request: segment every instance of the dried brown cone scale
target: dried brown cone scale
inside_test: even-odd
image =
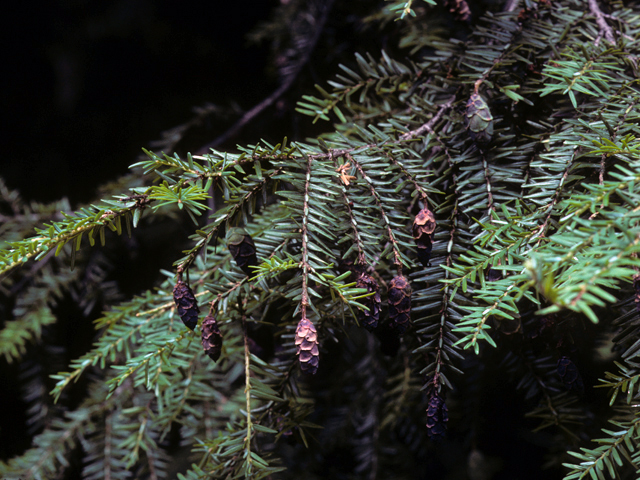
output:
[[[203,321],[201,328],[202,330],[202,345],[205,352],[215,363],[220,358],[223,341],[222,334],[218,326],[216,318],[214,315],[208,315]]]
[[[399,335],[403,334],[409,326],[411,319],[411,295],[412,289],[406,277],[399,275],[391,280],[388,292],[389,318],[391,327]]]
[[[424,267],[429,266],[430,255],[432,250],[433,236],[436,226],[436,222],[434,214],[427,208],[423,208],[416,216],[413,223],[413,235],[417,250],[417,255],[419,260]]]
[[[374,294],[362,299],[361,303],[369,309],[367,310],[358,310],[358,320],[363,327],[370,331],[372,331],[377,328],[379,320],[381,307],[381,300],[378,283],[370,276],[366,274],[362,274],[358,279],[356,285],[357,288],[366,288],[368,293],[372,293]]]
[[[247,276],[252,276],[254,272],[251,267],[259,265],[256,254],[256,248],[252,238],[244,229],[235,227],[230,229],[227,235],[227,241],[228,247],[237,265]]]
[[[178,314],[183,322],[189,329],[194,330],[198,322],[199,308],[193,292],[189,286],[180,279],[176,284],[173,290],[173,298],[176,305]]]
[[[302,372],[308,374],[316,374],[319,363],[319,352],[316,327],[303,315],[297,326],[295,337],[295,343]]]

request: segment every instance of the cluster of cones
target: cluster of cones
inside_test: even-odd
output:
[[[411,321],[411,287],[407,278],[402,275],[398,275],[391,280],[388,291],[389,323],[386,329],[394,333],[397,338],[407,330]],[[313,374],[317,372],[319,357],[317,332],[312,322],[304,314],[297,325],[295,342],[302,372]],[[378,329],[381,309],[381,298],[378,284],[375,279],[362,271],[357,280],[357,287],[366,289],[371,294],[363,299],[362,303],[367,308],[358,311],[358,320],[369,332]],[[237,265],[247,276],[253,273],[252,267],[258,264],[255,245],[250,235],[241,228],[232,228],[227,237],[228,247]],[[432,248],[433,234],[436,224],[434,214],[425,207],[419,212],[414,221],[413,232],[418,254],[418,258],[423,265],[428,266]],[[192,289],[180,278],[174,287],[173,295],[179,317],[189,329],[194,330],[198,322],[199,308]],[[202,323],[202,344],[206,354],[216,362],[221,355],[222,337],[214,314],[209,314]]]
[[[238,266],[245,274],[249,275],[253,273],[251,267],[258,265],[255,245],[251,237],[243,229],[232,228],[228,236],[228,246],[231,253]],[[179,316],[187,328],[194,330],[198,322],[199,308],[194,294],[191,288],[180,277],[173,290],[173,296]],[[222,334],[217,323],[214,310],[203,320],[201,328],[202,334],[202,345],[205,352],[213,361],[218,361],[221,355],[223,340]]]
[[[387,292],[389,315],[389,322],[384,328],[381,339],[391,332],[389,341],[397,343],[396,352],[399,345],[399,338],[409,328],[411,321],[411,296],[412,290],[408,279],[399,273],[391,281]],[[317,331],[314,325],[307,317],[304,311],[298,324],[295,335],[295,343],[302,373],[316,374],[319,363],[319,345]],[[367,330],[381,332],[378,328],[381,309],[381,298],[377,281],[361,269],[357,281],[357,287],[365,289],[370,295],[363,298],[362,303],[366,308],[358,311],[358,320]],[[250,235],[242,229],[232,228],[227,237],[227,242],[230,252],[239,268],[247,275],[253,274],[253,267],[258,265],[255,245]],[[416,215],[413,225],[413,233],[419,261],[426,267],[429,263],[436,223],[434,215],[429,209],[425,208]],[[180,277],[173,290],[173,295],[179,317],[189,329],[194,330],[198,322],[199,308],[193,291]],[[216,319],[214,310],[202,321],[202,345],[205,352],[213,361],[218,361],[221,355],[223,338]],[[434,396],[429,403],[428,416],[430,424],[427,426],[438,436],[446,420],[446,406],[440,397]],[[390,347],[383,342],[382,351]]]
[[[179,278],[174,288],[173,292],[173,296],[179,316],[187,328],[194,330],[198,322],[199,308],[194,294],[191,288]],[[222,335],[217,324],[216,318],[214,314],[209,314],[203,321],[201,328],[202,332],[202,344],[205,352],[212,360],[217,361],[221,355],[222,343]]]

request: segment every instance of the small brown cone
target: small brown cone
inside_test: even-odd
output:
[[[307,319],[304,313],[302,318],[299,322],[296,330],[295,341],[301,369],[305,374],[316,374],[319,363],[319,353],[317,335],[316,329],[312,322]]]
[[[466,108],[466,125],[469,135],[476,143],[483,144],[487,144],[492,139],[494,128],[493,124],[494,120],[490,110],[486,102],[482,96],[477,93],[473,93],[469,99]]]
[[[193,292],[189,286],[181,280],[178,280],[173,290],[173,296],[177,309],[178,314],[183,322],[189,329],[194,330],[198,321],[199,308]]]
[[[424,208],[415,217],[413,225],[413,235],[416,245],[418,258],[422,265],[425,267],[429,266],[429,263],[433,240],[433,233],[436,227],[436,222],[434,214],[428,208]]]
[[[374,292],[372,296],[364,297],[360,302],[370,310],[358,310],[358,319],[361,325],[369,331],[373,331],[378,325],[381,307],[381,300],[378,283],[370,276],[366,274],[362,274],[358,279],[356,285],[357,288],[366,288],[368,293]]]
[[[411,295],[412,289],[406,277],[399,275],[392,279],[389,287],[388,298],[390,326],[400,335],[404,333],[410,324],[411,318]]]
[[[202,330],[202,343],[205,353],[216,363],[220,357],[223,342],[223,338],[218,326],[216,318],[214,315],[208,315],[203,321],[201,328]]]
[[[448,421],[448,410],[446,405],[444,399],[437,394],[434,394],[429,400],[427,412],[427,433],[431,440],[439,441],[444,438],[446,430],[446,424]]]
[[[237,265],[247,276],[252,276],[254,272],[251,267],[259,265],[256,254],[256,248],[252,238],[244,229],[235,227],[230,229],[227,235],[227,241],[228,247]]]

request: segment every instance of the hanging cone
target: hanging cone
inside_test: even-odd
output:
[[[370,276],[366,274],[362,274],[358,279],[356,285],[357,288],[366,288],[368,293],[374,292],[373,295],[361,299],[361,303],[370,310],[358,310],[358,319],[361,325],[369,331],[373,331],[378,325],[381,307],[381,300],[378,283]]]
[[[465,113],[466,127],[472,140],[481,144],[486,144],[491,140],[493,133],[493,118],[490,110],[485,100],[477,92],[471,95],[467,104]]]
[[[295,341],[301,369],[305,374],[315,374],[318,368],[319,360],[319,352],[316,327],[304,315],[299,322],[296,330]]]
[[[199,309],[193,292],[189,286],[180,279],[176,284],[173,290],[173,296],[177,309],[178,314],[182,321],[189,329],[194,330],[198,322]]]
[[[406,277],[399,275],[391,280],[388,295],[388,299],[390,326],[400,335],[404,333],[408,327],[411,320],[410,316],[411,312],[411,287]]]
[[[424,267],[428,267],[432,249],[433,235],[436,225],[434,214],[429,209],[424,208],[415,217],[413,225],[413,235],[417,249],[417,255],[419,260]]]
[[[446,424],[448,420],[448,409],[444,400],[438,394],[434,394],[429,400],[427,411],[427,433],[431,440],[441,440],[444,438],[446,430]]]
[[[235,227],[230,229],[227,235],[227,241],[228,247],[237,265],[246,275],[251,276],[253,275],[253,270],[251,267],[259,265],[256,254],[256,248],[251,236],[243,229]]]
[[[584,391],[584,386],[583,381],[577,367],[569,357],[563,356],[557,361],[557,372],[566,388],[577,393],[582,394]]]
[[[220,358],[223,341],[223,338],[218,326],[216,318],[214,315],[208,315],[203,321],[201,328],[202,330],[202,345],[205,352],[215,363]]]

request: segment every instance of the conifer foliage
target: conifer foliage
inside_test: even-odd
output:
[[[71,456],[81,455],[84,478],[166,478],[174,470],[180,479],[243,478],[452,478],[466,458],[470,478],[487,478],[501,468],[505,478],[528,478],[515,450],[489,453],[489,430],[508,448],[542,451],[534,468],[562,478],[622,478],[640,468],[639,364],[640,348],[640,146],[639,107],[640,9],[634,2],[596,0],[418,1],[391,0],[362,15],[362,25],[382,32],[388,41],[384,51],[358,52],[335,67],[336,76],[297,102],[302,121],[324,121],[326,132],[310,140],[239,146],[237,151],[184,156],[148,150],[116,195],[71,214],[41,215],[33,236],[15,236],[5,227],[0,260],[3,288],[17,297],[0,336],[0,356],[15,362],[37,343],[43,328],[57,321],[51,309],[60,290],[73,290],[80,282],[71,272],[92,270],[82,253],[117,236],[146,228],[145,219],[180,214],[193,221],[191,241],[157,288],[109,307],[96,323],[95,345],[54,374],[51,396],[31,394],[30,401],[51,406],[34,431],[32,448],[0,464],[0,477],[54,478],[67,468]],[[332,1],[283,2],[270,25],[281,36],[284,23],[313,15],[330,24]],[[502,424],[493,411],[512,402],[523,421],[515,428]],[[27,208],[0,183],[1,201],[19,218]],[[80,378],[87,387],[82,401],[71,406],[64,398]],[[178,447],[188,447],[183,468],[175,467]],[[314,29],[303,45],[315,45],[322,34]],[[304,49],[290,57],[307,61]],[[199,311],[210,306],[210,314],[201,320]]]

